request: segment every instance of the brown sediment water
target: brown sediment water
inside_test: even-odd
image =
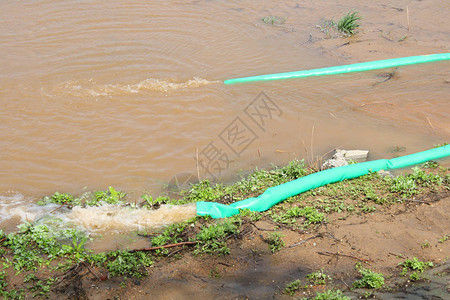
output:
[[[144,191],[156,195],[176,174],[187,173],[231,182],[239,169],[248,170],[271,163],[282,164],[294,158],[312,159],[335,147],[368,149],[372,158],[386,158],[424,150],[450,138],[449,78],[450,62],[442,62],[345,75],[242,85],[226,86],[221,82],[229,78],[316,68],[381,59],[446,52],[450,46],[448,3],[437,0],[413,3],[402,1],[394,5],[389,1],[313,1],[309,2],[275,1],[254,1],[245,4],[235,1],[33,1],[4,1],[0,3],[0,114],[0,193],[3,209],[13,215],[2,214],[2,226],[12,226],[14,220],[26,218],[20,210],[42,197],[56,191],[80,194],[85,187],[92,191],[113,186],[128,193],[132,203]],[[316,26],[326,19],[337,19],[351,9],[358,9],[363,17],[361,29],[356,38],[327,38]],[[212,150],[220,159],[206,169],[197,166],[199,161],[204,164]],[[286,19],[284,24],[266,24],[260,19],[273,15]],[[410,25],[406,20],[406,5],[409,5]],[[243,136],[232,135],[241,130],[247,131]],[[392,78],[386,81],[386,72],[393,72]],[[403,149],[401,153],[391,153],[392,149]]]

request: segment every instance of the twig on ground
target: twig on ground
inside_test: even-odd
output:
[[[357,223],[344,224],[340,226],[349,226],[360,225],[368,223],[368,220],[364,220],[364,221]]]
[[[200,176],[199,158],[198,148],[196,148],[196,163],[197,173],[199,183],[201,181]]]
[[[342,242],[342,239],[339,239],[335,237],[332,233],[328,232],[326,232],[325,234],[324,232],[324,237],[328,237],[330,239],[334,240],[338,242]],[[345,235],[344,236],[345,238]]]
[[[415,202],[422,203],[430,205],[430,203],[425,201],[418,200],[412,199],[406,199],[406,201]]]
[[[395,104],[389,102],[383,101],[375,101],[373,102],[360,104],[358,107],[363,107],[368,105],[377,104],[388,104],[394,106]]]
[[[99,281],[105,281],[101,279],[103,278],[101,278],[90,268],[88,264],[87,265],[84,261],[80,262],[85,266],[86,266],[90,273],[94,275]]]
[[[196,241],[185,241],[187,242],[183,242],[171,244],[161,246],[145,248],[130,250],[127,252],[132,253],[140,251],[151,251],[160,249],[164,248],[168,248],[180,246],[185,245],[193,245],[199,243]]]
[[[62,204],[58,207],[51,211],[50,213],[53,213],[64,206],[65,205],[67,204],[65,203]]]
[[[169,257],[183,250],[183,248],[181,248],[168,254],[167,257]]]
[[[352,258],[368,264],[369,264],[370,260],[359,258],[355,256],[336,252],[336,253],[331,252],[327,251],[323,252],[316,252],[320,255],[333,256],[340,256]]]
[[[274,152],[281,153],[286,153],[289,151],[276,149],[276,151]]]
[[[433,131],[435,130],[435,129],[430,120],[428,116],[426,117],[429,124]]]
[[[290,248],[291,248],[302,244],[308,241],[319,237],[323,237],[324,235],[325,234],[321,233],[319,234],[318,234],[314,236],[308,238],[304,240],[289,246],[287,247]]]
[[[255,223],[254,225],[254,222],[250,222],[251,226],[252,225],[257,229],[261,231],[278,231],[275,229],[266,229],[258,227]]]
[[[343,280],[342,276],[340,279],[345,286],[349,289],[351,288],[347,285],[347,283]]]
[[[404,256],[400,254],[396,254],[391,252],[387,253],[393,256],[399,257],[403,259],[405,259],[405,257]]]
[[[64,273],[60,276],[58,276],[62,278],[53,285],[56,286],[62,283],[63,281],[68,280],[72,280],[74,277],[79,276],[80,278],[86,275],[89,271],[84,274],[80,274],[82,270],[81,263],[78,263],[70,268]]]
[[[410,23],[409,12],[409,8],[407,5],[406,9],[407,19],[407,29],[409,32],[410,28]]]
[[[314,130],[314,125],[312,126],[311,139],[311,164],[315,163],[314,162],[314,157],[313,146]]]
[[[309,37],[308,40],[304,41],[306,42],[300,43],[300,45],[303,45],[312,41],[313,39],[312,35],[313,34],[309,33]]]

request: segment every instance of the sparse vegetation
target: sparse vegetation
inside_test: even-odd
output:
[[[323,269],[320,270],[307,275],[306,277],[308,281],[314,285],[320,285],[325,284],[333,279],[328,275],[326,275],[323,271]]]
[[[88,192],[83,194],[79,197],[75,197],[69,194],[56,192],[51,196],[47,196],[37,203],[39,205],[46,205],[50,203],[58,204],[62,205],[66,205],[70,207],[75,206],[100,206],[104,204],[118,204],[122,203],[126,195],[123,192],[115,190],[113,187],[109,187],[106,191],[97,191],[92,194]]]
[[[400,265],[404,267],[403,268],[402,271],[400,275],[403,276],[407,275],[409,271],[413,271],[410,274],[410,280],[415,281],[421,279],[420,274],[418,274],[423,272],[428,268],[432,267],[435,265],[431,262],[423,262],[418,260],[416,256],[411,259],[407,259]]]
[[[285,294],[288,294],[292,296],[296,293],[295,292],[299,290],[301,285],[301,281],[298,279],[288,283],[285,288],[284,291]]]
[[[331,214],[339,214],[339,218],[345,218],[352,214],[361,214],[384,210],[391,205],[404,202],[410,197],[424,192],[441,190],[450,182],[447,169],[430,163],[413,169],[411,173],[392,178],[373,173],[351,180],[346,180],[318,188],[290,198],[265,212],[254,212],[247,209],[241,210],[239,215],[223,220],[214,220],[208,217],[199,217],[167,227],[157,233],[145,234],[152,247],[160,247],[149,252],[121,250],[94,254],[84,247],[89,238],[82,232],[67,228],[55,230],[41,224],[23,223],[17,233],[5,234],[0,229],[0,258],[4,269],[0,269],[0,296],[9,299],[22,299],[24,294],[46,297],[51,291],[56,282],[44,276],[43,269],[54,273],[56,278],[74,270],[86,270],[85,264],[93,269],[91,274],[108,274],[104,277],[122,277],[122,285],[126,286],[128,277],[141,278],[146,275],[149,267],[160,261],[181,258],[184,251],[191,251],[197,255],[228,255],[233,244],[251,231],[248,227],[259,230],[259,221],[274,225],[264,240],[273,254],[285,246],[282,231],[287,230],[313,232],[334,218]],[[268,188],[308,175],[312,172],[302,161],[294,160],[284,167],[267,170],[257,169],[234,184],[229,186],[203,181],[193,185],[189,190],[180,193],[181,198],[175,199],[165,196],[154,198],[145,194],[140,205],[129,205],[133,208],[156,209],[162,204],[180,204],[201,201],[215,201],[227,204],[258,195]],[[57,193],[43,199],[40,204],[52,203],[70,208],[77,205],[86,206],[114,203],[126,206],[126,194],[111,187],[104,191],[86,192],[80,196]],[[292,295],[300,288],[311,294],[308,287],[330,283],[332,278],[320,270],[306,276],[303,288],[299,279],[286,285],[284,293]],[[354,283],[354,287],[377,289],[384,285],[384,275],[360,267],[361,278]],[[433,265],[413,259],[402,262],[403,272],[411,281],[420,280],[422,271]],[[347,299],[339,289],[316,294],[314,299]],[[9,283],[8,269],[24,278],[24,286],[13,289]],[[182,246],[174,250],[162,246],[191,243],[191,246]],[[220,277],[219,268],[211,270],[211,277]],[[421,248],[431,247],[429,241],[422,241]],[[438,240],[442,243],[448,240],[449,234]]]
[[[311,299],[318,300],[350,300],[350,298],[344,295],[343,294],[341,290],[328,290],[324,292],[320,293],[319,291],[314,298]]]
[[[281,25],[285,23],[286,19],[281,17],[275,16],[266,16],[261,19],[265,24],[276,25]]]
[[[363,268],[359,268],[359,270],[358,270],[363,277],[361,279],[357,280],[352,285],[356,288],[367,288],[376,289],[381,288],[384,284],[385,281],[384,276],[382,273],[376,273],[369,269]]]
[[[361,18],[358,13],[359,12],[355,11],[353,12],[349,12],[344,16],[340,19],[337,25],[338,30],[343,33],[348,35],[352,35],[355,33],[356,27],[357,29],[360,25],[359,20],[360,22]]]
[[[444,236],[440,239],[439,238],[439,243],[443,243],[449,239],[450,237],[450,235],[448,234]]]
[[[174,224],[167,227],[163,232],[156,236],[151,239],[152,246],[155,247],[166,245],[166,244],[177,243],[181,241],[181,235],[184,231],[186,227],[188,224],[188,222],[184,222],[182,223]],[[168,252],[168,250],[163,248],[155,251],[156,256],[157,255],[166,255]]]
[[[431,247],[430,246],[429,242],[427,241],[423,242],[425,243],[421,243],[421,248],[424,249]]]
[[[229,254],[230,250],[226,242],[225,238],[231,234],[235,234],[239,232],[238,227],[235,223],[233,219],[227,219],[221,223],[204,226],[201,230],[196,236],[198,243],[194,252],[195,254],[208,253],[212,254],[214,253],[222,255]]]
[[[125,196],[125,194],[120,191],[116,191],[113,187],[109,187],[108,190],[104,191],[100,191],[94,192],[94,200],[87,205],[91,206],[98,205],[102,203],[113,204],[120,204]]]
[[[283,236],[282,234],[278,232],[276,232],[269,234],[269,235],[266,239],[266,241],[269,245],[269,247],[272,253],[274,253],[282,249],[285,245],[285,243],[282,238]]]
[[[304,218],[304,222],[305,226],[312,224],[316,224],[321,223],[324,219],[324,214],[319,212],[312,207],[308,206],[302,208],[295,206],[286,211],[286,212],[278,215],[276,214],[272,215],[273,220],[280,223],[287,224],[292,224],[296,222],[299,217]]]
[[[345,35],[350,36],[356,34],[356,30],[360,25],[361,17],[357,11],[350,11],[340,19],[337,23],[332,20],[326,20],[322,21],[320,25],[315,25],[325,34],[325,38],[336,38]]]
[[[106,266],[111,276],[129,276],[139,278],[147,274],[146,267],[152,266],[153,261],[149,255],[145,252],[137,252],[131,253],[127,251],[115,251],[107,254],[107,259]]]

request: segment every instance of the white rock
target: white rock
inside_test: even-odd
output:
[[[336,149],[334,154],[331,159],[327,160],[322,166],[322,170],[333,168],[341,166],[348,165],[348,161],[350,160],[358,162],[362,162],[367,160],[367,158],[369,151],[367,150],[348,150]]]
[[[342,150],[340,151],[345,151],[344,156],[345,159],[348,160],[350,159],[356,161],[360,162],[368,160],[367,159],[367,158],[369,151],[367,150]]]

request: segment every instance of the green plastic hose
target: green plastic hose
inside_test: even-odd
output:
[[[450,53],[444,53],[440,54],[436,54],[399,58],[375,61],[339,66],[293,72],[272,74],[224,80],[224,84],[230,84],[263,81],[277,80],[297,78],[314,76],[331,75],[372,70],[415,64],[446,60],[450,60]]]
[[[209,215],[214,218],[220,218],[229,217],[239,213],[239,209],[249,209],[252,211],[264,211],[284,200],[288,198],[318,187],[328,184],[358,177],[368,174],[370,172],[376,172],[380,170],[389,170],[403,168],[428,161],[450,156],[450,145],[446,145],[441,147],[392,159],[383,159],[344,166],[331,169],[311,174],[277,186],[269,188],[261,195],[254,198],[250,198],[227,205],[211,202],[197,202],[197,215]]]

